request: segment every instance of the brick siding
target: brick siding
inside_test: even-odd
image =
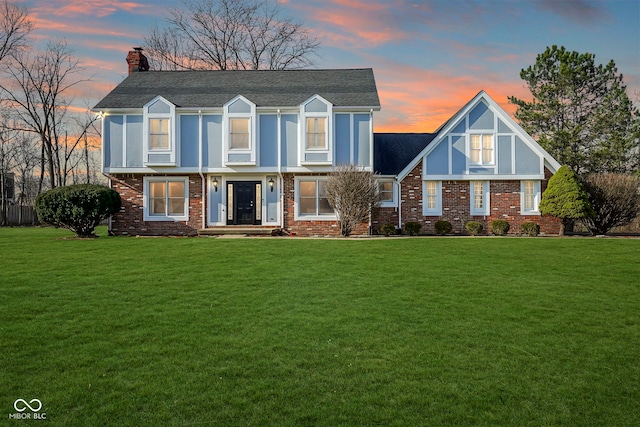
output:
[[[193,236],[197,234],[197,230],[202,227],[202,181],[199,175],[195,174],[188,175],[189,212],[188,221],[144,221],[143,210],[143,174],[115,174],[109,176],[111,187],[120,194],[122,203],[121,210],[112,217],[110,231],[115,235],[150,236]]]
[[[289,232],[301,236],[340,236],[341,232],[337,221],[299,220],[295,220],[295,176],[301,177],[326,176],[326,174],[314,174],[298,175],[287,173],[283,175],[284,181],[284,198],[283,227]],[[360,223],[351,235],[367,235],[369,231],[368,223]]]
[[[442,181],[442,216],[423,216],[422,197],[422,163],[420,162],[405,178],[400,184],[401,214],[403,225],[410,221],[423,223],[422,234],[435,234],[434,224],[439,220],[447,220],[453,225],[452,234],[466,234],[465,225],[469,220],[477,221],[483,224],[484,233],[489,234],[490,225],[493,220],[502,219],[508,221],[510,225],[509,234],[519,234],[522,223],[530,221],[540,224],[541,233],[548,234],[559,234],[561,225],[561,221],[555,217],[535,215],[520,215],[520,199],[521,185],[519,180],[499,181],[490,181],[490,214],[486,216],[471,216],[470,211],[470,181]],[[383,224],[388,222],[397,225],[398,221],[397,213],[387,208],[380,209],[380,213],[373,221],[376,230]],[[541,192],[545,191],[548,180],[552,175],[550,171],[545,168],[545,180],[541,182]]]

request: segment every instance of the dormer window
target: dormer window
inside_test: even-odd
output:
[[[229,121],[230,125],[229,138],[229,148],[232,150],[250,150],[250,118],[230,118]]]
[[[157,97],[144,106],[144,164],[147,166],[176,166],[177,160],[175,129],[175,106],[165,99],[161,97]]]
[[[307,117],[306,122],[306,148],[310,150],[326,150],[327,146],[326,117]]]
[[[302,127],[301,131],[302,135],[301,141],[304,141],[300,151],[300,160],[301,164],[331,164],[333,159],[332,126],[332,104],[327,101],[318,95],[311,98],[301,105]]]
[[[168,150],[170,146],[169,145],[169,128],[170,118],[149,118],[149,150]]]
[[[224,124],[226,129],[224,134],[225,160],[225,164],[250,165],[256,165],[256,116],[255,105],[247,99],[241,96],[238,96],[224,106]]]

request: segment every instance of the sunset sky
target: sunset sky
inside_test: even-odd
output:
[[[318,38],[322,46],[313,68],[373,68],[383,109],[376,117],[375,132],[429,132],[434,130],[482,89],[511,113],[513,109],[506,100],[509,94],[529,99],[529,93],[519,76],[520,70],[534,63],[537,55],[553,44],[572,50],[594,53],[598,63],[616,62],[633,99],[640,100],[640,2],[636,0],[439,0],[435,1],[381,0],[281,0],[282,12],[304,23]],[[182,2],[169,0],[14,0],[15,3],[27,8],[37,27],[33,35],[36,44],[51,40],[65,39],[92,80],[76,95],[76,103],[92,106],[127,75],[125,58],[130,47],[142,45],[144,37],[155,23],[161,24],[167,8],[179,6]]]

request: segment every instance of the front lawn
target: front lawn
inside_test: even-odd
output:
[[[443,238],[325,239],[267,238],[243,239],[182,238],[124,238],[104,237],[94,240],[64,239],[72,233],[53,229],[0,229],[0,416],[13,426],[30,422],[8,419],[16,399],[39,399],[51,425],[186,426],[190,425],[249,426],[413,426],[417,425],[560,426],[635,426],[640,424],[640,240],[576,238]]]

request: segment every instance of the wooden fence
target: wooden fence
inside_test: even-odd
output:
[[[14,226],[18,225],[29,226],[35,225],[39,224],[35,210],[32,206],[7,206],[7,225]]]

